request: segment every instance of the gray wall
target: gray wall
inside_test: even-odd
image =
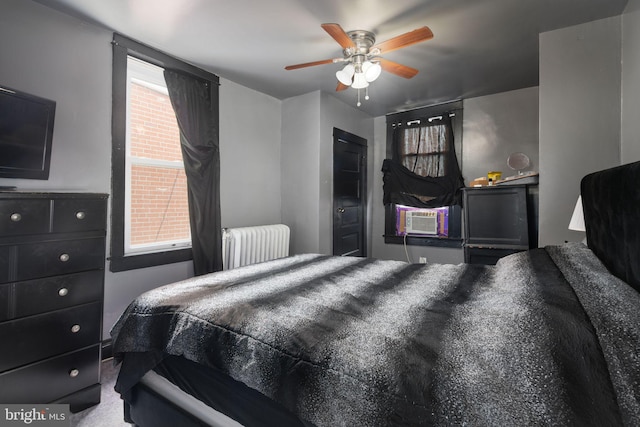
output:
[[[621,135],[621,163],[628,163],[640,160],[640,41],[640,0],[630,0],[622,18],[622,53],[623,57],[622,64],[622,112]]]
[[[54,128],[50,176],[48,181],[32,180],[0,179],[0,185],[11,185],[23,189],[74,189],[108,193],[110,189],[111,151],[111,58],[110,33],[93,27],[29,1],[3,0],[0,16],[0,84],[56,101],[56,114]]]
[[[466,183],[479,176],[486,176],[487,171],[498,170],[503,171],[503,177],[515,173],[506,166],[506,159],[511,152],[525,152],[531,159],[531,170],[537,170],[538,162],[538,87],[533,87],[498,94],[464,100],[463,138],[462,171]],[[373,233],[373,258],[407,260],[407,252],[412,262],[417,262],[420,257],[426,257],[428,262],[439,263],[459,263],[465,261],[462,249],[409,246],[405,249],[403,245],[384,243],[384,207],[382,203],[382,174],[379,170],[386,153],[386,117],[375,118],[374,175]]]
[[[68,190],[110,193],[111,167],[111,33],[52,10],[34,2],[21,0],[3,0],[3,9],[0,15],[0,52],[3,58],[0,70],[0,84],[55,100],[57,104],[50,179],[46,181],[0,179],[0,185],[16,185],[19,189]],[[220,102],[221,197],[223,226],[251,225],[281,221],[280,178],[281,101],[221,79]],[[119,273],[105,273],[104,337],[127,304],[137,295],[151,288],[192,276],[192,264],[188,262]]]
[[[621,17],[615,17],[545,33],[540,35],[540,224],[539,246],[582,240],[584,233],[571,231],[567,228],[578,196],[580,179],[588,173],[620,164],[621,80]]]
[[[223,227],[233,227],[272,224],[281,222],[281,168],[280,157],[281,135],[281,114],[282,102],[272,97],[247,88],[221,77],[220,96],[221,203],[221,221]]]
[[[373,118],[352,106],[348,105],[329,94],[318,91],[284,100],[282,110],[282,140],[281,145],[282,183],[282,221],[292,228],[291,245],[291,253],[332,253],[332,230],[333,218],[332,207],[333,185],[333,128],[335,127],[357,135],[368,140],[370,151],[373,134]],[[368,170],[371,175],[372,156],[368,156],[370,164]]]
[[[516,172],[508,167],[507,159],[511,153],[522,152],[529,156],[531,164],[527,171],[538,171],[539,165],[538,146],[539,142],[538,125],[538,86],[524,89],[464,100],[463,144],[462,168],[466,184],[478,177],[486,176],[488,171],[502,171],[502,177],[515,176]]]
[[[318,253],[320,249],[319,220],[319,206],[320,188],[319,184],[320,168],[319,162],[320,154],[320,92],[313,92],[308,94],[284,100],[282,107],[281,181],[282,213],[282,221],[291,227],[290,253],[294,254],[308,252]]]

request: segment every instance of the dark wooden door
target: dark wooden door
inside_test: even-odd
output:
[[[333,157],[334,165],[333,180],[334,184],[333,205],[333,254],[343,256],[367,256],[366,243],[366,159],[367,143],[365,139],[341,130],[334,127],[333,138]]]

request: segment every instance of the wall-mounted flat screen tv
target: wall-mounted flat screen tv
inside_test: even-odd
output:
[[[54,122],[56,102],[5,87],[0,86],[0,178],[48,179],[49,173]]]

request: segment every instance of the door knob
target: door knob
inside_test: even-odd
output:
[[[337,207],[337,212],[340,213],[344,213],[345,211],[345,209],[341,207],[339,207],[338,209]]]

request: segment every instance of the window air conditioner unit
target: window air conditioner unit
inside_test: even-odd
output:
[[[408,211],[406,214],[406,234],[416,234],[437,235],[438,229],[437,212],[415,211]]]

